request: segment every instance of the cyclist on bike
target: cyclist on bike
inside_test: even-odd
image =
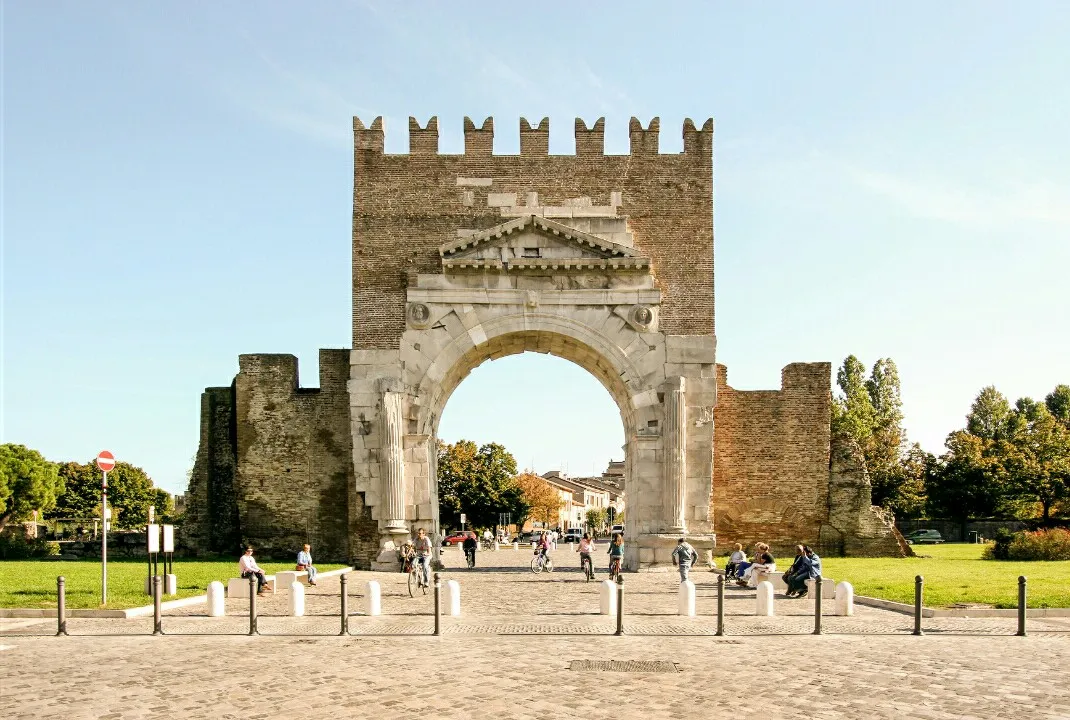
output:
[[[584,564],[585,562],[589,564],[591,574],[593,577],[593,564],[591,556],[594,549],[594,543],[589,534],[585,532],[578,546],[578,551],[580,554],[581,570],[586,570]]]
[[[420,527],[414,545],[417,560],[422,571],[424,585],[429,585],[430,573],[430,563],[432,552],[432,546],[430,538],[426,534],[426,530]]]
[[[551,547],[550,534],[544,531],[541,536],[538,545],[539,554],[544,561],[547,557]]]
[[[463,548],[469,567],[475,568],[475,556],[478,543],[475,534],[469,533],[465,538],[462,543]]]
[[[613,537],[609,547],[608,553],[610,557],[609,566],[611,575],[615,574],[614,571],[614,564],[616,564],[616,574],[619,574],[620,566],[622,562],[623,554],[623,540],[621,534],[617,533]]]

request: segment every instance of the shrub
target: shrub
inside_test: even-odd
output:
[[[1050,529],[1015,533],[1008,538],[997,532],[996,543],[993,547],[987,548],[984,555],[985,559],[1003,559],[1019,561],[1035,561],[1070,560],[1070,530],[1063,528],[1052,528]]]
[[[60,554],[59,543],[38,538],[28,538],[21,532],[0,534],[0,559],[9,559],[14,560],[56,556]]]

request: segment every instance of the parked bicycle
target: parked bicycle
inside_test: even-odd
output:
[[[532,572],[538,574],[544,571],[551,573],[554,569],[552,561],[548,554],[544,555],[539,551],[537,549],[535,556],[531,562],[531,568]]]
[[[410,597],[415,597],[417,589],[420,589],[425,596],[428,591],[428,587],[429,583],[425,581],[423,570],[416,557],[411,557],[405,559],[405,570],[408,574],[407,583],[408,590]]]

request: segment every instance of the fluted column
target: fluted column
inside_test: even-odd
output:
[[[384,527],[388,530],[408,530],[405,515],[405,490],[403,434],[404,430],[403,401],[403,393],[387,391],[383,393],[381,415],[382,429],[380,462]]]
[[[665,423],[663,434],[664,448],[664,490],[663,503],[673,531],[686,531],[686,417],[685,380],[682,376],[668,379],[664,387],[664,401]]]

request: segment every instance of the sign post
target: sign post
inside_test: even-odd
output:
[[[96,464],[103,474],[102,489],[102,599],[102,605],[106,605],[107,601],[107,534],[108,530],[107,485],[107,473],[115,467],[115,456],[109,451],[105,450],[100,452],[96,459]]]

